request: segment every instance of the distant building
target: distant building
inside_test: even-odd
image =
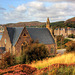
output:
[[[56,28],[54,31],[54,35],[57,36],[61,35],[65,37],[68,37],[68,35],[73,34],[75,35],[75,28],[71,28],[67,27],[69,28]]]
[[[47,19],[46,28],[32,28],[28,27],[30,28],[22,27],[5,27],[2,37],[0,43],[1,50],[4,50],[0,52],[6,51],[6,52],[10,51],[10,53],[18,55],[20,55],[22,51],[22,48],[23,44],[28,44],[31,39],[36,40],[40,41],[38,42],[41,43],[45,44],[48,49],[50,53],[51,54],[55,54],[56,52],[56,43],[54,38],[51,32],[49,18]]]
[[[0,32],[1,34],[4,30],[4,27],[0,26]]]

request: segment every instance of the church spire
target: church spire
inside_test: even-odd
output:
[[[49,18],[48,16],[46,24],[46,28],[50,28],[50,23]]]

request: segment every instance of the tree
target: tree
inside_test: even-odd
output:
[[[70,52],[75,51],[75,42],[73,42],[66,48],[66,52]]]
[[[71,38],[75,38],[75,35],[71,34],[67,37]]]
[[[3,56],[2,58],[2,62],[0,64],[1,65],[0,68],[6,68],[10,66],[12,66],[16,64],[15,62],[16,60],[15,61],[15,56],[10,54],[10,52],[6,52]]]
[[[57,36],[57,46],[62,48],[62,46],[64,43],[64,38],[61,34],[60,36]]]
[[[39,44],[38,42],[32,43],[34,42],[31,43],[28,45],[27,46],[24,50],[23,54],[21,58],[22,59],[22,63],[26,63],[24,62],[28,63],[31,63],[32,61],[41,60],[44,58],[45,58],[49,55],[49,51],[48,50],[44,44]]]

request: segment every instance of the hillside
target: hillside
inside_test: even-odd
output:
[[[5,24],[2,26],[13,27],[25,27],[23,26],[30,27],[45,27],[46,26],[46,22],[33,21],[29,22],[23,22],[13,23]],[[53,28],[54,29],[57,27],[61,27],[59,28],[64,27],[68,27],[75,28],[75,17],[71,18],[65,21],[61,21],[55,22],[50,23],[50,24]]]
[[[23,27],[26,26],[28,27],[32,26],[30,27],[34,26],[32,27],[37,26],[45,25],[45,22],[31,21],[33,22],[23,22],[15,23],[11,23],[3,25],[3,26],[12,27]]]
[[[34,61],[31,65],[30,63],[30,66],[35,67],[39,69],[47,67],[50,65],[59,63],[64,64],[66,64],[75,63],[75,52],[71,52],[73,53],[69,53],[57,56],[52,58],[48,58],[41,61],[38,61],[34,63]]]
[[[54,64],[50,65],[47,67],[40,69],[40,70],[34,67],[28,66],[30,65],[22,64],[21,64],[9,67],[5,69],[0,69],[0,75],[75,75],[75,63],[70,63],[72,64]]]
[[[12,66],[9,67],[4,69],[0,69],[0,75],[75,75],[75,52],[71,52],[73,53],[70,53],[62,55],[57,56],[52,58],[48,58],[40,61],[34,62],[31,64],[20,64]]]
[[[54,22],[50,24],[54,29],[57,27],[65,27],[64,22],[65,21],[57,21],[59,22]]]
[[[67,20],[64,22],[65,26],[73,28],[75,28],[75,17],[71,18]]]
[[[59,25],[64,23],[64,21],[57,21],[59,22],[54,22],[50,24],[54,26],[55,25]]]
[[[75,17],[71,18],[65,21],[65,23],[75,23]]]
[[[64,27],[66,28],[67,27],[75,28],[75,17],[69,19],[65,21],[54,22],[50,24],[52,25],[51,26],[53,27],[54,30],[56,27],[61,27],[59,28]]]

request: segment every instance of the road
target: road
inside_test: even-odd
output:
[[[56,51],[58,52],[56,53],[60,53],[62,54],[67,50],[65,49],[61,49]]]
[[[75,41],[75,38],[65,38],[73,41]]]

